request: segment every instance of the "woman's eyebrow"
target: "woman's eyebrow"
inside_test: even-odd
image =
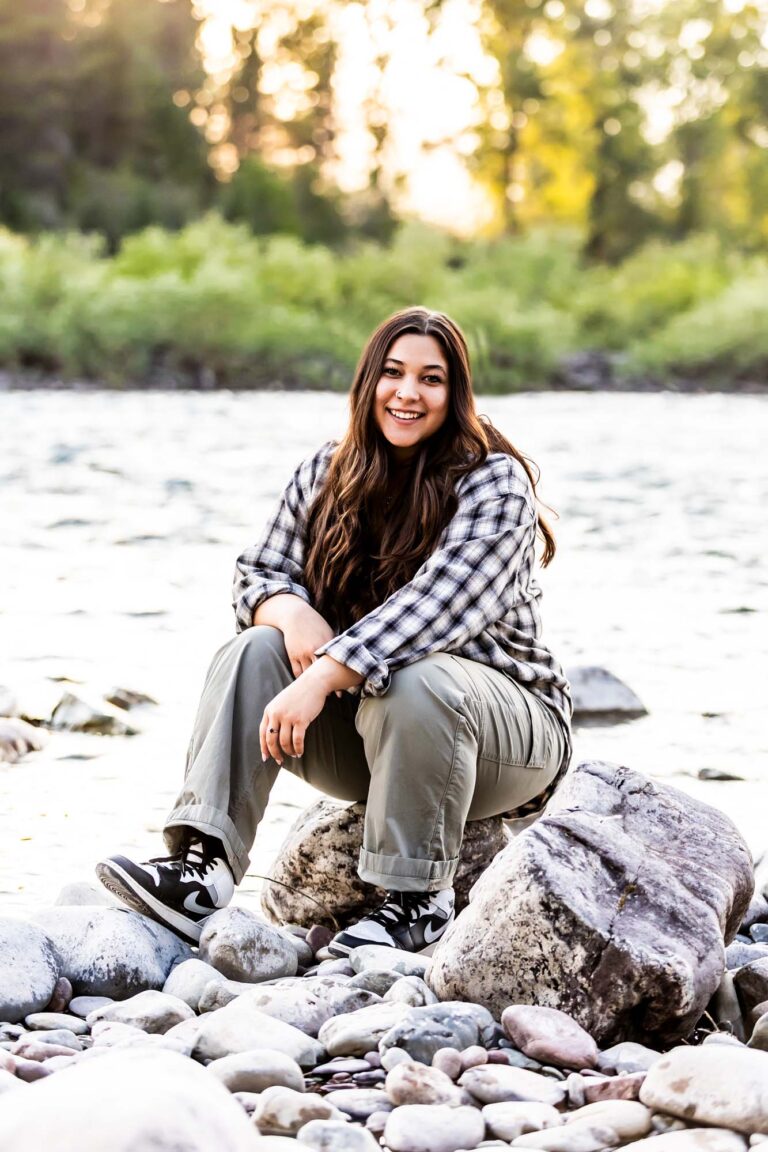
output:
[[[423,369],[437,369],[445,371],[444,365],[439,364],[428,364],[423,366]],[[391,361],[396,364],[402,367],[403,366],[403,362],[393,357],[387,357],[385,362]]]

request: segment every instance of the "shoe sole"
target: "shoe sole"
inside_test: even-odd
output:
[[[328,949],[335,958],[345,958],[356,948],[365,946],[369,944],[378,944],[378,946],[389,947],[389,945],[382,945],[381,942],[369,941],[354,945],[336,944],[332,941],[328,946]],[[412,954],[428,957],[432,956],[437,946],[443,938],[447,930],[455,920],[455,913],[452,911],[449,919],[440,937],[435,941],[420,950],[413,950]],[[396,949],[399,945],[391,945]],[[407,949],[400,949],[404,951],[410,951]]]
[[[148,917],[182,937],[187,942],[195,945],[199,943],[204,921],[196,923],[153,898],[150,894],[143,890],[121,866],[113,862],[108,863],[102,862],[96,865],[96,875],[104,887],[113,895],[133,910]]]

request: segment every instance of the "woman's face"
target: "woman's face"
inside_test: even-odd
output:
[[[446,420],[449,408],[448,364],[441,345],[434,337],[415,333],[405,333],[394,341],[388,351],[376,389],[374,405],[375,422],[398,460],[406,460],[414,454],[419,444],[436,433]]]

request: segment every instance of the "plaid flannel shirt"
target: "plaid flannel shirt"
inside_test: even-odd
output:
[[[386,693],[392,672],[432,653],[444,651],[486,664],[509,675],[555,711],[564,729],[567,751],[562,772],[570,759],[570,690],[560,666],[541,640],[540,590],[532,575],[537,514],[530,484],[524,469],[512,456],[495,452],[457,483],[458,507],[431,554],[408,582],[379,606],[316,651],[316,655],[328,654],[365,678],[360,690],[366,696]],[[325,479],[336,444],[330,441],[298,467],[258,541],[237,559],[233,598],[238,632],[251,626],[255,608],[270,596],[288,592],[312,602],[302,582],[307,514]]]

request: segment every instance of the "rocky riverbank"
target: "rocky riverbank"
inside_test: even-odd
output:
[[[361,947],[342,960],[328,954],[331,928],[311,921],[310,904],[293,905],[306,924],[276,924],[235,905],[208,918],[197,949],[89,885],[68,885],[53,908],[40,911],[32,922],[0,919],[0,1147],[19,1141],[54,1152],[239,1151],[437,1152],[510,1147],[552,1152],[595,1152],[622,1147],[645,1152],[741,1152],[768,1140],[768,859],[753,873],[742,841],[723,815],[701,805],[688,811],[675,791],[613,766],[585,764],[575,770],[564,801],[500,851],[488,821],[468,836],[467,873],[488,851],[494,858],[474,886],[469,903],[430,958],[375,946]],[[337,851],[352,850],[360,813],[302,817],[280,856],[286,875],[302,853],[308,879],[331,839]],[[349,918],[368,895],[341,884],[338,904],[326,893],[329,914]],[[570,908],[555,906],[559,858],[570,861]],[[545,900],[553,927],[546,945],[532,909]],[[681,878],[671,891],[651,890],[670,881],[674,862]],[[504,880],[510,871],[526,880],[524,894]],[[634,890],[620,880],[627,862],[634,864]],[[477,960],[476,939],[482,924],[485,971]],[[557,932],[571,943],[570,954],[553,946]],[[607,924],[595,908],[614,912]],[[447,984],[464,980],[459,996]],[[605,884],[609,861],[615,887]]]

